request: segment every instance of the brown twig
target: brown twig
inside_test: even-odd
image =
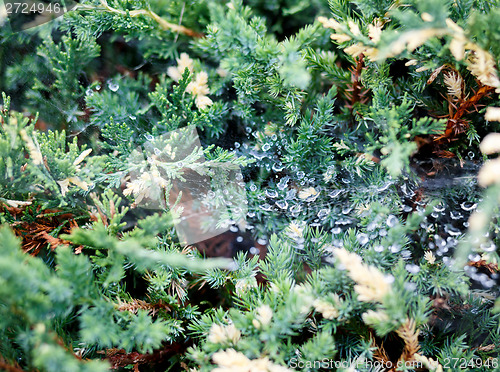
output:
[[[27,207],[13,207],[0,204],[0,211],[7,211],[17,220],[10,224],[16,235],[22,238],[22,247],[23,251],[31,255],[35,256],[48,244],[53,251],[57,246],[70,244],[70,242],[51,236],[50,233],[61,225],[64,221],[68,221],[68,225],[61,229],[60,233],[69,233],[74,228],[78,226],[72,214],[68,213],[61,214],[56,216],[55,214],[59,212],[58,210],[48,210],[40,211],[40,206],[35,212],[34,220],[29,222],[22,219]],[[19,215],[19,220],[16,219]]]
[[[198,38],[204,37],[204,33],[199,33],[195,31],[181,25],[174,24],[167,21],[162,18],[154,12],[150,10],[143,9],[128,11],[117,9],[109,6],[106,0],[101,0],[101,4],[103,8],[107,11],[112,13],[119,14],[132,17],[145,16],[155,20],[162,29],[184,34],[185,35]],[[96,9],[96,8],[83,5],[79,5],[78,8],[83,9]]]
[[[365,104],[368,100],[368,94],[369,90],[364,87],[361,83],[361,74],[364,68],[364,57],[362,53],[360,56],[355,58],[356,65],[351,67],[349,70],[351,73],[351,82],[348,87],[345,91],[345,95],[349,103],[346,104],[346,107],[351,111],[352,111],[354,104],[359,102]]]
[[[8,372],[25,372],[17,363],[11,364],[9,364],[0,354],[0,370]]]
[[[139,365],[159,363],[174,355],[178,355],[183,353],[187,347],[187,345],[179,343],[174,343],[174,344],[166,346],[151,353],[142,354],[138,352],[127,353],[124,349],[107,349],[98,353],[106,355],[106,359],[111,363],[111,369],[116,369],[132,365],[137,369]]]
[[[407,319],[407,320],[396,332],[399,336],[404,342],[404,348],[402,353],[398,361],[408,361],[412,360],[415,354],[419,351],[420,347],[418,340],[419,331],[416,327],[415,321],[411,319]]]
[[[171,311],[171,307],[161,301],[154,303],[149,303],[145,301],[141,300],[133,299],[132,301],[126,302],[119,302],[116,306],[119,311],[128,311],[136,314],[138,310],[147,310],[151,315],[155,315],[157,311],[162,309],[167,311]]]

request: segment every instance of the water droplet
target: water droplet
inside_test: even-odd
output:
[[[239,142],[235,142],[234,144],[235,148],[238,148],[236,149],[240,148],[241,144]]]
[[[256,215],[256,213],[254,212],[247,212],[247,216],[251,218],[255,217]]]
[[[275,163],[272,168],[274,172],[280,172],[284,169],[284,165],[281,163]]]
[[[159,156],[160,154],[161,156],[161,152],[158,148],[154,148],[154,151],[155,155]]]
[[[270,211],[272,210],[272,206],[270,204],[266,203],[261,205],[260,204],[260,208],[264,210],[265,211]]]
[[[383,251],[385,248],[381,245],[375,245],[373,248],[375,252],[379,252],[379,253]]]
[[[299,171],[298,173],[297,171],[297,175],[298,179],[300,179],[304,178],[305,174],[303,171]]]
[[[477,203],[469,202],[464,202],[460,205],[462,209],[466,211],[470,211],[476,208],[477,207]]]
[[[96,90],[100,90],[101,89],[101,85],[99,84],[98,84],[95,86]]]
[[[184,166],[183,162],[178,162],[177,165],[179,167],[183,167]]]
[[[287,186],[288,183],[290,179],[290,177],[286,176],[281,179],[277,185],[277,186],[279,190],[284,190]]]
[[[394,244],[389,247],[389,248],[392,253],[396,253],[400,251],[401,249],[400,245]]]
[[[327,209],[321,209],[317,214],[317,215],[321,220],[325,219],[328,215],[330,211]]]
[[[477,254],[470,254],[468,255],[468,259],[473,262],[477,262],[481,260],[481,256],[480,255],[476,253]],[[470,268],[470,266],[466,266],[469,268]]]
[[[259,249],[255,247],[251,247],[249,251],[251,253],[249,254],[256,255],[260,253],[260,250]]]
[[[145,137],[148,141],[153,141],[154,139],[154,137],[150,134],[146,134]]]
[[[280,201],[276,201],[276,205],[280,208],[286,210],[288,207],[288,202],[284,200],[278,200]]]
[[[407,282],[405,284],[404,282],[404,287],[407,291],[412,292],[416,291],[417,287],[415,283]]]
[[[383,229],[382,228],[379,232],[379,234],[382,238],[383,237],[387,235],[387,230]]]
[[[267,152],[270,148],[271,147],[270,144],[267,143],[262,146],[262,151]]]
[[[108,87],[111,91],[115,92],[118,91],[119,87],[119,84],[112,80],[109,80],[108,83]]]
[[[131,115],[128,117],[132,120],[136,120],[138,118],[136,116],[132,115]]]
[[[284,199],[289,200],[294,199],[295,196],[297,191],[295,190],[297,189],[291,189],[289,190],[288,190],[286,194],[286,198]]]
[[[399,221],[398,221],[397,217],[393,215],[389,215],[386,221],[386,223],[388,227],[392,227],[396,226],[396,223],[397,225]]]
[[[259,238],[258,237],[257,242],[259,245],[263,245],[263,246],[267,244],[267,239],[263,238]]]
[[[246,127],[245,129],[246,133],[251,133],[252,132],[252,128],[250,127]]]
[[[345,245],[344,244],[343,240],[337,239],[336,239],[332,241],[332,245],[337,248],[341,248]]]
[[[379,188],[377,188],[378,193],[379,192],[382,192],[388,189],[392,184],[392,182],[387,182],[386,184]]]
[[[458,212],[450,211],[450,217],[454,220],[458,220],[464,217],[463,216],[460,212]]]
[[[266,196],[270,198],[274,198],[278,197],[278,195],[277,191],[268,189],[268,190],[265,191]]]
[[[434,212],[440,213],[444,211],[445,210],[445,206],[441,204],[439,204],[433,207]]]
[[[347,218],[345,219],[341,219],[336,221],[335,224],[338,225],[347,225],[352,223],[353,222],[349,219]]]
[[[242,236],[238,236],[236,239],[236,241],[241,243],[242,241],[243,243],[244,238]]]
[[[341,194],[343,190],[341,189],[336,189],[338,190],[334,190],[327,195],[331,198],[335,198]]]
[[[492,252],[496,250],[496,245],[491,241],[490,240],[489,244],[484,244],[486,243],[481,244],[480,247],[484,252]]]
[[[257,186],[255,184],[251,184],[250,187],[250,191],[255,192],[257,190]]]
[[[369,239],[368,235],[364,233],[359,233],[356,238],[359,243],[359,244],[364,245],[367,243],[368,243]]]
[[[86,96],[91,96],[95,93],[94,92],[90,87],[86,90],[86,93],[85,91]]]
[[[342,212],[343,214],[347,214],[351,212],[353,208],[348,206],[344,206],[346,207],[343,207]]]
[[[331,230],[332,234],[336,235],[341,233],[342,231],[343,230],[339,227],[336,227]]]
[[[452,236],[457,236],[461,234],[461,231],[458,229],[450,225],[445,225],[444,229],[446,233],[447,233]]]
[[[403,212],[408,213],[412,212],[413,211],[413,207],[412,207],[408,205],[404,205],[403,208]]]
[[[436,246],[440,249],[445,247],[446,245],[446,241],[439,236],[438,235],[434,235],[435,242]]]

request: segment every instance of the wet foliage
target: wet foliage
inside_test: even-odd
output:
[[[160,1],[84,0],[50,23],[35,15],[23,28],[0,8],[0,223],[0,369],[11,371],[101,371],[110,370],[159,371],[287,371],[291,370],[388,371],[499,370],[498,246],[500,242],[500,135],[499,20],[500,4],[496,1],[302,1]]]

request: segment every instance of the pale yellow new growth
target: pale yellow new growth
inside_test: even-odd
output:
[[[334,254],[347,269],[351,278],[357,283],[354,288],[358,295],[358,300],[366,302],[382,302],[383,298],[392,290],[386,276],[376,268],[362,263],[361,257],[354,253],[349,252],[343,248],[334,249]]]
[[[468,220],[469,226],[469,230],[472,232],[477,231],[481,231],[489,222],[489,220],[487,216],[484,212],[482,212],[475,210],[471,215]]]
[[[480,170],[478,174],[478,184],[483,187],[487,187],[491,185],[496,183],[500,183],[500,157],[495,159],[486,161]]]
[[[342,27],[340,23],[336,21],[332,18],[328,19],[326,17],[322,16],[321,16],[317,18],[319,19],[318,20],[325,28],[329,28],[333,29],[338,32],[339,31],[343,28]]]
[[[486,120],[491,121],[500,121],[500,107],[489,107],[486,109],[485,118]]]
[[[443,368],[436,359],[436,361],[435,362],[432,358],[428,358],[418,353],[415,353],[413,357],[416,362],[418,362],[422,363],[424,367],[425,367],[430,370],[428,371],[435,372],[443,372]]]
[[[424,254],[424,259],[431,265],[435,263],[436,259],[432,251],[426,251]]]
[[[421,17],[423,21],[428,22],[432,22],[434,21],[434,17],[430,14],[426,12],[425,12],[421,14]]]
[[[266,304],[261,306],[256,309],[256,314],[255,319],[253,319],[252,323],[258,330],[262,325],[266,326],[270,323],[273,316],[273,314],[272,310],[269,305]]]
[[[338,311],[331,303],[321,299],[316,299],[313,303],[313,308],[314,306],[315,310],[322,314],[322,316],[326,319],[333,319],[338,317],[339,316],[339,312]]]
[[[467,49],[472,50],[467,59],[468,64],[467,68],[473,75],[477,77],[480,82],[484,85],[493,87],[498,88],[500,87],[500,80],[498,77],[495,66],[495,61],[492,55],[478,46],[478,45],[473,43],[469,43],[465,45]]]
[[[195,96],[195,100],[196,106],[200,109],[206,108],[208,106],[212,105],[212,100],[206,96],[210,93],[208,86],[208,76],[206,72],[202,71],[196,75],[195,81],[190,82],[186,88],[186,91],[190,93]]]
[[[168,182],[164,179],[161,176],[157,170],[153,170],[148,172],[143,173],[139,178],[135,179],[127,184],[125,190],[122,192],[127,196],[133,194],[136,199],[136,203],[140,203],[144,197],[149,197],[152,190],[159,188],[164,189],[168,186]]]
[[[376,20],[373,24],[369,24],[368,27],[368,35],[373,42],[376,43],[380,40],[380,38],[382,31],[382,22],[378,20]]]
[[[78,165],[92,152],[92,149],[88,149],[84,151],[74,160],[73,165],[77,166]]]
[[[313,187],[309,187],[309,188],[302,190],[298,193],[298,197],[301,199],[308,199],[309,197],[313,197],[317,195],[319,193]]]
[[[343,34],[336,34],[334,33],[330,35],[330,38],[338,43],[346,42],[347,41],[351,40],[351,37],[347,35]]]
[[[209,342],[220,344],[229,341],[235,344],[239,341],[241,336],[241,332],[232,324],[226,325],[213,324],[210,330],[209,336],[207,338]]]
[[[489,133],[483,140],[480,145],[480,149],[483,154],[489,155],[497,153],[500,153],[500,133]]]
[[[291,372],[291,370],[285,367],[277,365],[271,362],[267,357],[251,360],[242,353],[232,349],[228,349],[224,351],[219,351],[214,354],[212,358],[214,362],[219,366],[211,371],[213,372]]]
[[[462,97],[462,83],[463,81],[461,77],[458,73],[454,72],[449,72],[451,73],[445,73],[444,76],[444,82],[447,88],[449,96],[457,99],[461,99]]]
[[[77,186],[86,191],[88,191],[88,183],[79,179],[78,177],[70,177],[63,180],[61,180],[57,181],[61,189],[61,192],[63,196],[64,196],[69,189],[69,184],[73,184]]]
[[[431,28],[425,28],[427,29],[413,30],[402,33],[400,37],[396,41],[392,43],[391,48],[391,52],[385,58],[393,57],[398,55],[406,49],[411,52],[418,47],[422,45],[429,39],[436,36],[442,36],[447,33],[447,29]]]
[[[172,66],[167,69],[167,73],[171,78],[177,82],[180,80],[186,68],[191,72],[193,71],[193,61],[189,56],[189,55],[185,53],[181,53],[180,58],[177,59],[177,66],[175,67]]]
[[[358,25],[352,20],[349,20],[348,23],[349,29],[353,35],[358,36],[362,33],[361,32]]]
[[[43,163],[43,157],[40,151],[35,144],[32,139],[28,136],[26,131],[22,128],[19,133],[24,142],[25,142],[27,150],[28,150],[31,161],[32,160],[35,165],[39,165]]]
[[[385,322],[389,321],[389,317],[386,312],[382,310],[376,311],[372,310],[368,310],[368,311],[362,314],[362,318],[365,324],[370,325],[376,325],[382,322]]]

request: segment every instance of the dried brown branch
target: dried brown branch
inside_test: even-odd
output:
[[[354,104],[359,103],[365,104],[369,98],[368,96],[369,90],[364,87],[361,82],[361,74],[364,68],[364,56],[361,54],[360,56],[355,58],[356,65],[351,67],[349,70],[351,73],[351,82],[348,87],[345,91],[345,98],[349,101],[346,105],[347,108],[352,111]]]
[[[140,365],[147,364],[153,364],[162,362],[174,355],[178,355],[184,353],[188,345],[179,343],[175,343],[171,345],[167,345],[161,349],[156,350],[152,353],[143,354],[136,352],[126,353],[125,349],[108,349],[97,353],[104,354],[111,365],[111,369],[116,369],[132,365],[137,369],[138,369]]]
[[[123,302],[119,301],[119,302],[116,306],[119,311],[128,311],[136,314],[138,310],[146,310],[152,315],[156,315],[157,311],[162,309],[167,311],[171,311],[171,307],[161,301],[154,303],[149,303],[145,301],[141,300],[134,299],[128,302]]]
[[[204,37],[204,34],[195,31],[181,25],[174,24],[167,21],[154,12],[150,10],[143,9],[128,11],[117,9],[109,6],[106,0],[101,0],[101,5],[105,11],[112,13],[119,14],[126,16],[134,17],[145,16],[150,18],[157,22],[160,27],[164,30],[168,30],[174,32],[183,34],[187,36],[199,38]],[[84,10],[93,10],[100,9],[95,7],[86,5],[78,5],[77,8]]]
[[[407,361],[412,360],[415,354],[419,351],[420,347],[418,340],[419,331],[416,327],[415,321],[412,319],[408,319],[396,332],[403,341],[405,346],[401,355],[398,361]]]
[[[51,232],[60,227],[63,223],[68,222],[58,233],[69,233],[73,228],[78,227],[73,215],[70,213],[57,214],[61,211],[55,210],[47,210],[41,211],[39,206],[34,213],[34,220],[29,222],[23,219],[27,206],[19,207],[14,207],[0,204],[0,212],[7,211],[15,220],[11,225],[16,235],[22,239],[22,247],[23,251],[35,256],[40,252],[42,248],[48,245],[53,250],[60,245],[67,245],[71,243],[50,235]]]
[[[0,354],[0,369],[1,371],[12,372],[26,372],[16,363],[12,363],[14,364],[8,363]]]

